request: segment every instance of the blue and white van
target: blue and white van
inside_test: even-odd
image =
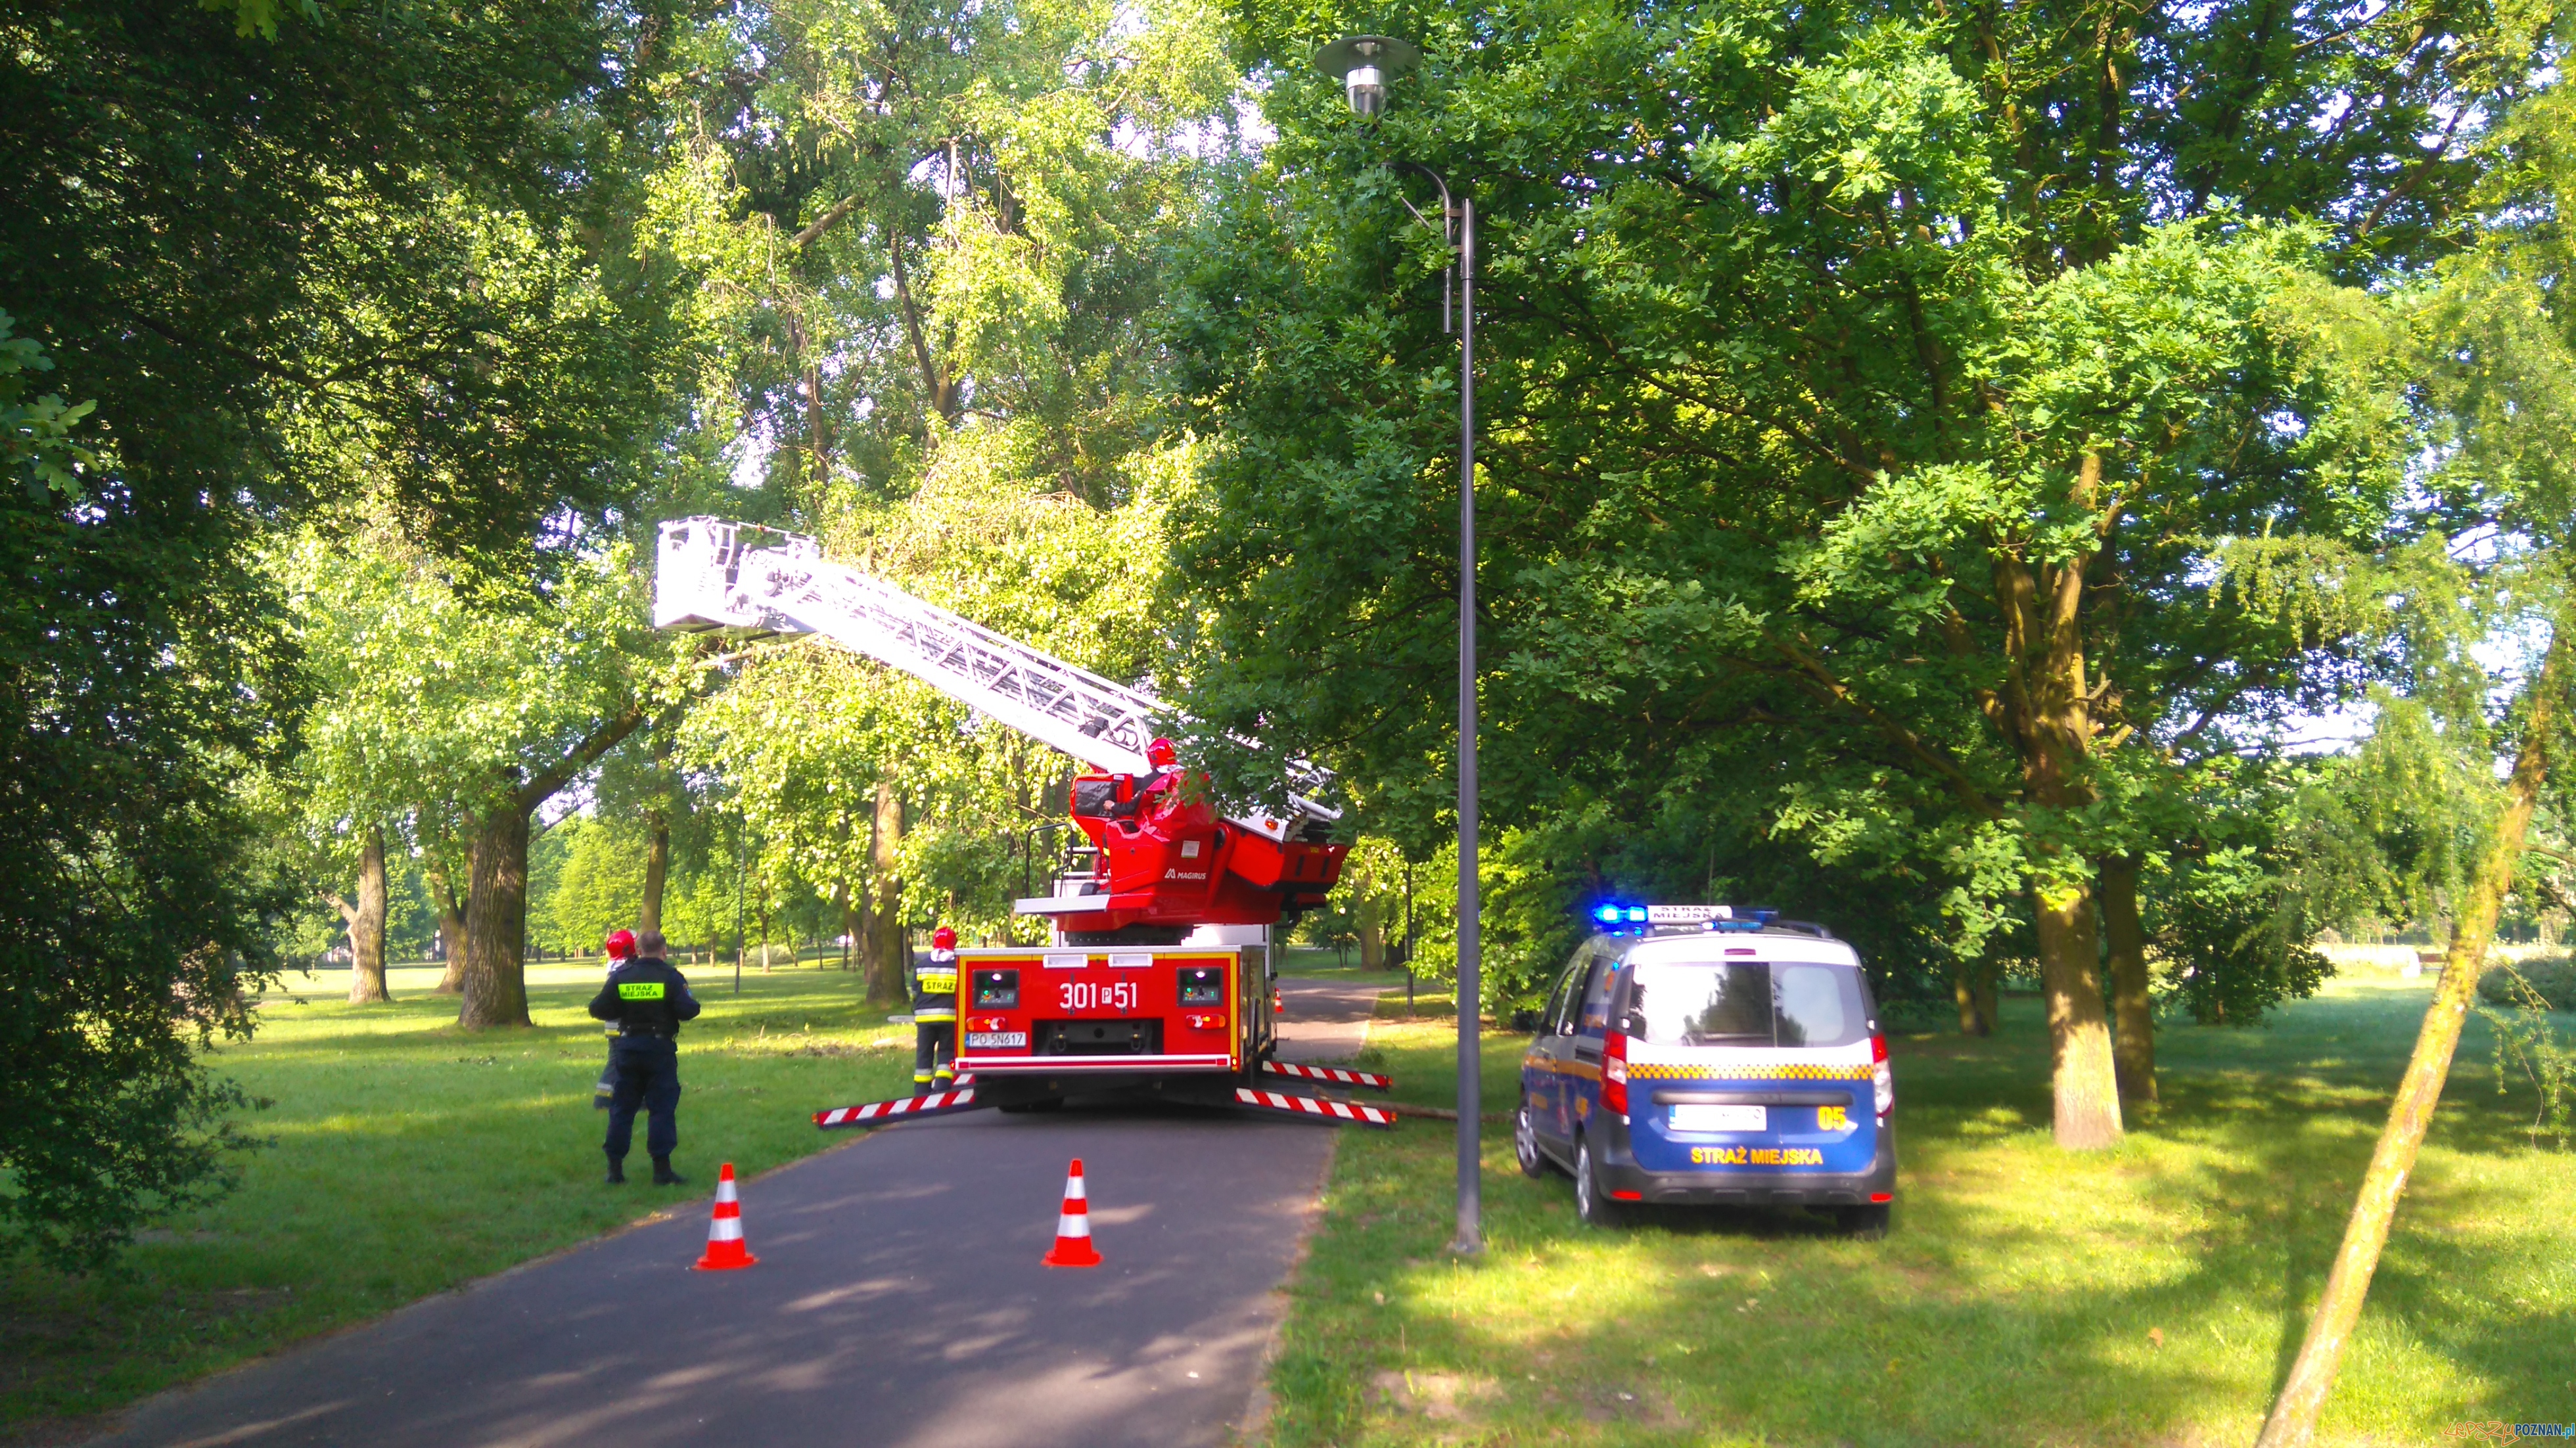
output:
[[[1604,928],[1583,943],[1557,979],[1523,1066],[1514,1142],[1522,1171],[1538,1178],[1552,1165],[1573,1175],[1578,1213],[1587,1223],[1608,1224],[1630,1203],[1792,1205],[1832,1210],[1846,1233],[1883,1235],[1894,1196],[1893,1080],[1875,1006],[1856,951],[1820,926],[1715,906],[1603,905],[1594,914]]]

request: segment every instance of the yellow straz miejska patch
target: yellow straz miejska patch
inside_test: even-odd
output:
[[[630,1001],[658,1001],[665,998],[665,985],[661,982],[622,982],[617,986],[620,999]]]

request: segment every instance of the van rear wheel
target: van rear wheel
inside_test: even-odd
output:
[[[1574,1181],[1578,1217],[1588,1225],[1603,1228],[1619,1226],[1624,1220],[1624,1211],[1608,1197],[1606,1189],[1600,1184],[1587,1139],[1577,1136]]]

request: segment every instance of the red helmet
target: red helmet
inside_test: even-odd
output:
[[[1157,768],[1169,768],[1176,762],[1176,751],[1173,742],[1167,738],[1157,737],[1147,745],[1146,755],[1148,763]]]
[[[604,948],[607,955],[614,959],[624,959],[634,957],[636,950],[636,937],[631,930],[620,929],[607,936],[604,942]]]
[[[957,941],[956,933],[952,928],[942,926],[933,931],[932,942],[935,949],[954,949]]]

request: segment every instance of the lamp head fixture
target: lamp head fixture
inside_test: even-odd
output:
[[[1364,119],[1374,119],[1383,111],[1387,78],[1411,68],[1422,58],[1420,48],[1405,40],[1380,35],[1357,35],[1336,40],[1320,49],[1313,60],[1318,69],[1342,82],[1352,111]]]

